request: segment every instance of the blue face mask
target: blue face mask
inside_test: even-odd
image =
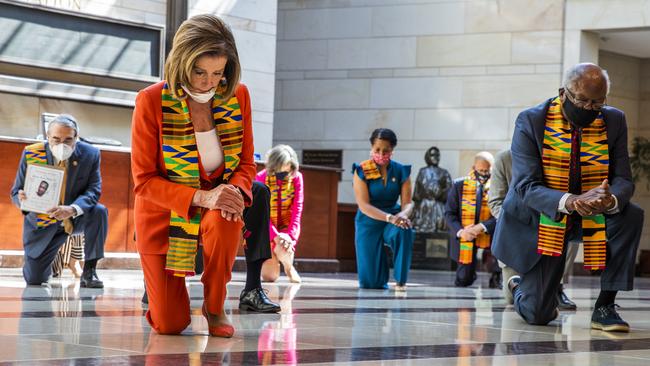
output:
[[[276,172],[275,175],[277,180],[285,180],[287,177],[289,173],[290,172]]]

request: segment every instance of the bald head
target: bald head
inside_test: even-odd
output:
[[[605,99],[609,91],[610,85],[609,77],[607,71],[592,63],[580,63],[568,69],[565,73],[563,83],[564,88],[568,88],[570,92],[578,97],[578,99],[589,100],[596,100]]]

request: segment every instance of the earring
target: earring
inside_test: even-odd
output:
[[[225,86],[227,85],[227,81],[226,77],[223,77],[220,81],[220,86]]]

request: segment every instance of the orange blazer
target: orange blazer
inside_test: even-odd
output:
[[[168,180],[162,152],[162,119],[161,96],[164,80],[141,90],[137,95],[132,121],[132,136],[131,169],[134,182],[135,204],[135,220],[136,240],[138,251],[145,254],[166,254],[169,242],[169,222],[171,210],[188,220],[197,208],[190,206],[196,189]],[[229,179],[229,183],[242,189],[247,206],[252,202],[251,187],[257,171],[253,156],[254,152],[250,97],[246,85],[240,84],[235,93],[240,105],[244,130],[241,160],[238,167]],[[212,189],[215,181],[222,176],[224,169],[223,163],[210,177],[206,174],[199,160],[202,189]]]

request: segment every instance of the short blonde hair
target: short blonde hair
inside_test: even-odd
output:
[[[164,77],[175,98],[180,99],[187,98],[184,92],[179,93],[180,85],[190,85],[190,77],[197,59],[204,55],[223,56],[227,58],[224,74],[226,85],[219,88],[218,92],[222,97],[222,101],[227,101],[232,97],[240,80],[241,68],[234,38],[229,26],[217,16],[205,14],[192,17],[184,21],[180,26],[174,37],[172,47],[164,66]]]
[[[266,166],[267,174],[271,175],[281,170],[284,165],[290,164],[291,173],[292,175],[299,170],[299,164],[297,155],[294,149],[290,146],[281,144],[274,147],[266,153]]]

